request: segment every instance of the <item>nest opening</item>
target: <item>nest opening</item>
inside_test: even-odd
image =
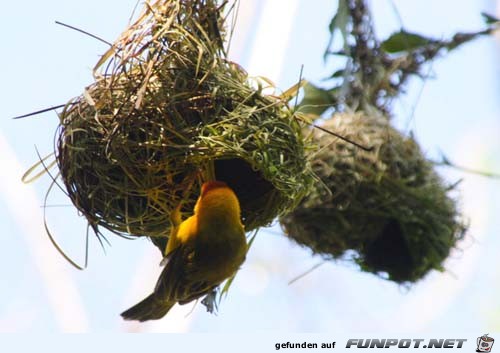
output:
[[[412,272],[415,265],[412,256],[408,242],[399,222],[392,218],[385,226],[380,234],[370,243],[366,247],[363,252],[363,257],[359,260],[363,265],[373,269],[377,273],[382,272],[387,273],[388,277],[397,282],[401,282],[412,276]]]
[[[256,209],[256,205],[264,203],[270,198],[270,194],[276,193],[274,186],[264,178],[261,172],[253,169],[250,163],[240,158],[229,158],[225,159],[214,159],[215,178],[220,181],[224,181],[235,193],[239,200],[242,213],[241,215],[243,223],[246,224],[260,215],[251,211]],[[162,253],[166,247],[168,238],[163,236],[158,237],[151,237],[152,242],[159,248]],[[185,204],[182,209],[182,212],[189,216],[192,211],[192,205]],[[197,198],[200,195],[195,193]]]
[[[252,210],[258,209],[257,205],[266,203],[272,193],[276,192],[272,183],[265,179],[260,171],[254,170],[250,164],[244,160],[239,158],[231,158],[229,159],[218,159],[214,161],[216,179],[222,181],[226,182],[228,186],[232,188],[238,197],[242,211],[242,218],[245,225],[248,218],[256,217],[252,214]]]

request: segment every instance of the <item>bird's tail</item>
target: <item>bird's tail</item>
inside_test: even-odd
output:
[[[135,320],[143,322],[143,321],[160,319],[165,316],[175,303],[176,302],[158,300],[153,293],[137,304],[120,314],[126,320]]]

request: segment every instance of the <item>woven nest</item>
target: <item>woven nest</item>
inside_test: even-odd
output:
[[[406,138],[393,128],[384,117],[368,116],[361,113],[346,113],[334,115],[322,125],[326,128],[361,144],[374,147],[373,152],[367,152],[317,129],[311,133],[319,149],[311,156],[313,169],[322,180],[294,211],[279,219],[287,235],[298,243],[311,248],[314,253],[322,254],[330,258],[338,258],[354,252],[354,259],[364,271],[379,274],[395,282],[416,282],[432,269],[442,270],[442,263],[456,243],[464,235],[465,225],[460,221],[455,201],[448,195],[450,190],[433,170],[431,163],[426,160],[413,138]]]
[[[183,199],[184,211],[192,211],[204,175],[209,171],[216,179],[224,181],[235,190],[241,204],[243,221],[248,231],[266,225],[278,215],[294,207],[310,188],[313,178],[305,156],[305,143],[301,135],[302,127],[294,117],[284,98],[263,95],[261,83],[250,80],[242,68],[226,59],[224,50],[223,7],[214,0],[169,0],[147,4],[143,13],[122,35],[96,66],[96,80],[81,96],[69,102],[60,115],[56,154],[62,178],[72,201],[97,232],[100,226],[120,235],[163,237],[169,233],[169,213]]]

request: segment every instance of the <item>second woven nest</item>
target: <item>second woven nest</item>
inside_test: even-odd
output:
[[[405,137],[389,125],[388,119],[378,115],[370,116],[364,113],[345,113],[334,115],[321,126],[356,142],[375,149],[371,152],[364,151],[323,131],[316,130],[311,133],[318,149],[310,156],[313,170],[322,180],[294,211],[279,220],[288,236],[298,243],[311,248],[314,253],[322,254],[328,258],[340,258],[350,255],[359,264],[362,270],[378,274],[398,283],[418,281],[432,269],[443,270],[442,263],[465,231],[465,226],[460,219],[455,202],[449,195],[450,189],[435,172],[431,163],[425,159],[414,139]]]

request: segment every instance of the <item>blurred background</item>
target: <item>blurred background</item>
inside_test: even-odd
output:
[[[458,189],[461,208],[471,224],[468,235],[446,262],[444,273],[434,272],[409,289],[359,271],[351,263],[327,262],[290,242],[276,225],[259,232],[246,261],[216,316],[208,314],[202,305],[176,306],[165,319],[140,325],[122,321],[120,313],[150,293],[160,272],[160,254],[147,239],[125,240],[110,234],[103,249],[92,233],[89,239],[89,266],[84,272],[70,266],[51,245],[44,227],[44,212],[48,228],[65,251],[81,265],[85,261],[86,224],[60,190],[54,189],[43,209],[44,199],[51,181],[47,174],[29,186],[21,183],[22,174],[37,161],[37,149],[42,157],[51,153],[58,119],[54,111],[17,121],[10,117],[65,103],[92,82],[92,68],[106,48],[106,44],[53,23],[57,19],[113,42],[129,21],[137,0],[31,1],[5,3],[0,18],[3,48],[0,63],[2,109],[0,123],[0,231],[3,237],[0,252],[0,332],[275,332],[429,332],[437,330],[487,332],[500,331],[500,258],[497,254],[500,247],[500,181],[445,168],[438,170],[450,182],[462,180]],[[404,133],[412,132],[421,144],[427,156],[438,159],[442,152],[455,163],[475,169],[500,173],[500,50],[498,38],[485,37],[464,46],[431,64],[429,80],[412,80],[407,95],[396,104],[396,124]],[[335,61],[323,62],[323,53],[329,38],[328,25],[337,5],[335,0],[241,0],[238,19],[231,45],[230,56],[251,74],[266,76],[284,90],[297,82],[302,64],[305,78],[315,82],[333,72]],[[432,1],[377,0],[370,2],[378,36],[383,38],[403,26],[408,30],[433,37],[444,38],[458,31],[471,31],[483,28],[482,11],[500,16],[500,5],[492,0]],[[317,268],[293,284],[287,282],[319,264]]]

